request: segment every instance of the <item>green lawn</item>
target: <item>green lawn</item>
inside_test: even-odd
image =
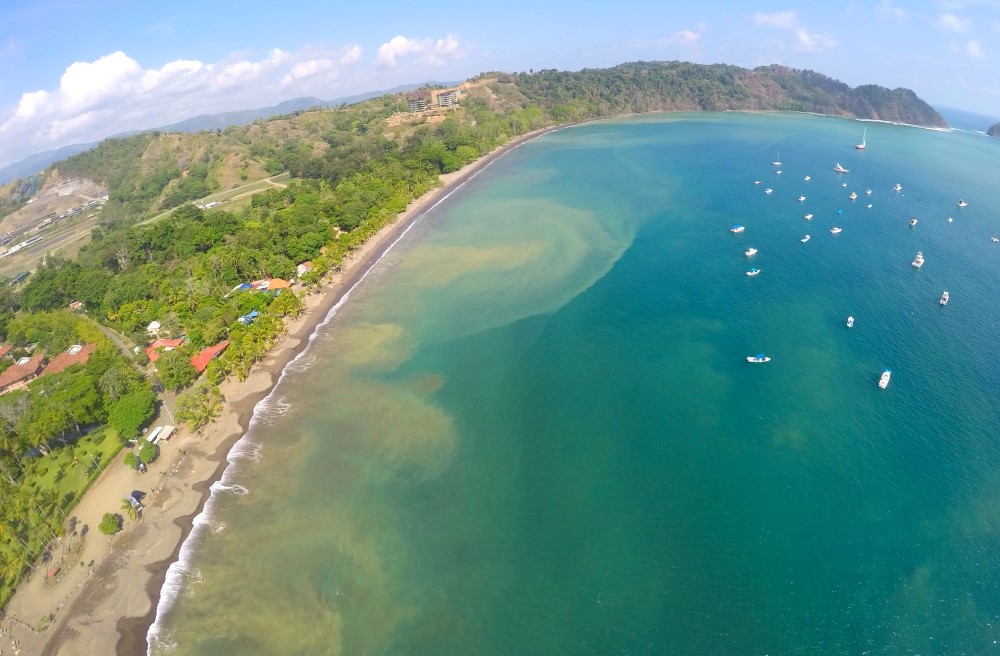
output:
[[[53,533],[61,534],[63,525],[79,498],[119,452],[122,446],[116,432],[107,426],[93,430],[75,443],[56,449],[52,453],[32,460],[20,489],[24,491],[22,503],[4,498],[0,514],[0,577],[5,570],[4,564],[28,557],[28,564],[34,565],[46,544],[51,542]],[[4,607],[18,581],[7,581],[5,577],[0,586],[0,608]],[[43,516],[44,498],[55,492],[57,501],[47,519]],[[26,530],[16,531],[16,526],[31,526]],[[108,512],[117,512],[119,508],[110,508]]]

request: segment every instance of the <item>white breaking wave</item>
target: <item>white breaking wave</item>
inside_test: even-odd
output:
[[[190,564],[205,530],[217,533],[212,527],[226,524],[213,522],[220,492],[231,492],[241,495],[249,493],[246,487],[231,482],[235,473],[234,464],[246,453],[256,444],[251,438],[254,427],[260,423],[267,424],[275,406],[282,404],[279,391],[288,374],[299,372],[316,360],[315,355],[309,353],[315,341],[356,289],[417,223],[469,182],[504,156],[537,137],[533,137],[511,148],[473,173],[463,182],[414,218],[408,226],[388,246],[328,312],[309,335],[306,347],[291,360],[283,369],[270,393],[255,406],[247,431],[234,445],[227,456],[228,465],[224,470],[221,478],[210,486],[210,493],[201,512],[194,519],[191,531],[182,544],[176,561],[168,567],[157,606],[154,620],[147,633],[147,656],[158,656],[177,648],[172,634],[163,629],[164,618],[195,580],[187,578],[191,572],[198,572]]]

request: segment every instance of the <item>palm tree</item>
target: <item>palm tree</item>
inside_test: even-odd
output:
[[[133,521],[137,521],[139,517],[139,512],[135,505],[127,498],[123,498],[122,501],[121,508],[120,509],[125,512],[126,516]]]

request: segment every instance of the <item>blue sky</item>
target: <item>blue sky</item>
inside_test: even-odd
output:
[[[330,99],[430,80],[459,80],[490,70],[519,71],[546,68],[573,70],[639,60],[674,60],[754,66],[775,63],[822,72],[854,86],[865,83],[909,87],[934,105],[958,108],[1000,118],[1000,0],[951,0],[782,3],[773,1],[670,3],[659,0],[590,3],[513,0],[492,3],[398,0],[350,3],[304,0],[293,3],[121,0],[3,0],[0,4],[0,167],[36,152],[71,143],[93,141],[118,132],[159,126],[199,114],[267,106],[305,94]]]

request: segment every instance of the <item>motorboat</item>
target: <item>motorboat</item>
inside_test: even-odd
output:
[[[853,328],[854,322],[854,317],[849,315],[846,322],[846,326],[849,328]]]
[[[811,237],[809,236],[811,235],[807,234],[800,240],[803,243],[805,243],[809,241]]]
[[[957,204],[958,207],[965,207],[969,204],[965,201],[960,199],[958,203]]]
[[[811,180],[811,176],[806,175],[803,180],[807,182]]]
[[[903,189],[902,188],[901,184],[898,183],[894,185],[893,190],[897,192],[901,191]]]
[[[1000,237],[994,236],[991,239],[991,241],[995,243],[1000,242]]]
[[[948,304],[949,298],[949,293],[948,291],[944,291],[939,301],[940,305],[944,306]]]
[[[915,217],[911,217],[911,218],[908,223],[910,227],[913,227],[917,225],[918,221]]]
[[[842,232],[842,228],[834,226],[830,231],[834,235],[838,234]]]
[[[863,132],[863,138],[860,144],[855,145],[855,149],[859,150],[863,150],[866,149],[866,125]]]
[[[762,184],[761,183],[762,181],[760,180],[755,180],[753,184],[756,185]]]
[[[806,199],[806,197],[804,196],[800,196],[799,199],[800,202],[804,202]]]
[[[915,268],[921,268],[925,261],[923,256],[922,251],[918,251],[914,259],[911,264]]]
[[[849,173],[849,170],[845,168],[838,162],[833,169],[834,172],[841,173]]]
[[[952,223],[953,222],[953,218],[952,217],[948,217],[947,220],[948,223]]]
[[[747,257],[751,257],[757,253],[759,251],[753,246],[749,247],[747,251],[745,251],[745,256]]]
[[[873,205],[869,203],[866,207],[869,209],[870,209],[874,206]]]
[[[845,182],[846,183],[842,183],[841,186],[842,188],[846,188],[847,187],[847,183]]]
[[[775,173],[776,175],[780,175],[784,172],[781,170],[776,170]]]
[[[751,270],[746,272],[746,276],[753,277],[759,275],[760,271],[760,270],[756,268],[752,268]]]
[[[755,356],[749,356],[746,358],[748,363],[764,363],[768,362],[772,359],[761,352]]]
[[[736,224],[731,227],[730,231],[735,234],[742,233],[745,229],[744,225]]]
[[[765,195],[766,194],[770,194],[774,191],[772,190],[774,189],[768,188],[764,190]]]
[[[852,191],[850,195],[849,194],[849,199],[853,201],[854,200],[856,200],[858,196],[856,192]]]
[[[804,217],[805,220],[812,220],[813,218],[813,214],[809,213],[808,215],[807,213]]]
[[[867,189],[865,193],[869,196],[873,193],[871,189]]]
[[[885,369],[882,374],[878,383],[879,387],[883,389],[887,388],[889,384],[891,376],[891,370]]]

